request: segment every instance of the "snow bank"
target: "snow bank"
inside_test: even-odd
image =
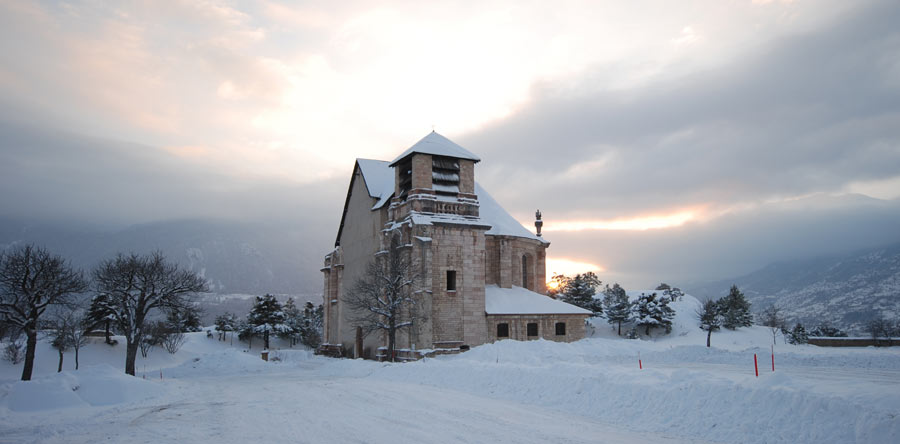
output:
[[[853,374],[833,375],[824,378],[790,370],[794,363],[775,373],[763,371],[759,378],[753,377],[752,352],[739,353],[702,347],[675,347],[670,350],[656,350],[644,359],[644,370],[638,369],[635,345],[646,352],[658,345],[645,341],[588,340],[570,344],[541,341],[504,341],[476,348],[462,355],[379,369],[373,377],[437,386],[528,404],[533,404],[600,419],[632,430],[651,431],[714,441],[751,443],[842,442],[897,442],[900,437],[900,402],[896,382],[885,382],[890,391],[866,381],[854,387]],[[884,367],[900,368],[900,357],[895,354],[882,359]],[[728,364],[715,366],[692,365],[705,359]],[[840,390],[844,383],[853,386],[851,390]],[[783,358],[789,362],[793,355],[784,354]],[[664,365],[668,362],[678,362],[678,366]]]
[[[20,381],[3,385],[0,391],[0,403],[13,411],[36,411],[75,407],[94,406],[105,406],[133,402],[154,397],[165,391],[165,387],[144,379],[127,375],[120,370],[107,365],[85,366],[77,371],[68,371],[48,376],[42,376],[29,381]]]

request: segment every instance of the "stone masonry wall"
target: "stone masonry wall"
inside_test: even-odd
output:
[[[441,343],[453,343],[474,346],[482,344],[486,341],[484,318],[485,305],[484,300],[484,230],[463,226],[446,225],[432,227],[432,324],[435,347],[440,347]],[[447,291],[447,270],[456,271],[456,291]]]
[[[500,339],[532,340],[541,338],[559,342],[571,342],[585,338],[585,327],[584,322],[588,315],[536,315],[486,315],[488,341],[492,342],[498,340],[497,333],[497,323],[509,323],[509,337]],[[564,322],[566,326],[566,333],[563,337],[555,335],[555,326],[556,322]],[[527,323],[538,323],[538,336],[527,336]]]
[[[487,262],[485,268],[486,284],[495,284],[503,288],[509,288],[514,285],[522,287],[522,255],[529,257],[528,270],[528,283],[525,287],[540,294],[546,294],[546,250],[547,244],[532,239],[504,236],[486,235],[485,247],[486,245],[485,257]]]
[[[432,189],[432,155],[415,153],[412,158],[412,189]]]

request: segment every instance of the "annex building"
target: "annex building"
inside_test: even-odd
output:
[[[346,293],[363,274],[375,255],[395,242],[418,272],[418,285],[426,317],[416,327],[398,336],[397,347],[413,354],[419,350],[458,350],[502,339],[572,341],[584,338],[584,322],[591,312],[546,296],[546,250],[550,243],[541,237],[539,215],[536,234],[525,228],[501,207],[475,180],[475,170],[480,158],[436,132],[432,132],[391,161],[356,159],[334,247],[324,258],[324,346],[342,350],[345,356],[375,357],[387,343],[386,334],[372,334],[365,338],[351,321],[354,317],[346,301]]]

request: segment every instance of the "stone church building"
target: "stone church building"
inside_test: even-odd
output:
[[[585,337],[584,322],[591,312],[546,296],[546,249],[550,244],[540,236],[540,220],[536,221],[537,235],[525,228],[503,209],[475,180],[475,168],[480,158],[436,132],[432,132],[391,161],[357,159],[346,198],[334,250],[326,255],[324,265],[324,346],[342,350],[345,356],[375,357],[387,343],[386,335],[379,332],[364,337],[352,322],[352,313],[346,302],[346,293],[363,274],[377,252],[386,250],[395,241],[419,275],[418,283],[425,319],[413,329],[398,335],[397,347],[412,355],[421,350],[454,351],[502,339],[572,341]]]

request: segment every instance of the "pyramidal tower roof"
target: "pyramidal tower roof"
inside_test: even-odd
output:
[[[464,148],[432,130],[432,132],[427,135],[392,161],[389,165],[392,167],[407,157],[415,153],[435,155],[471,160],[475,162],[479,162],[480,158]]]

